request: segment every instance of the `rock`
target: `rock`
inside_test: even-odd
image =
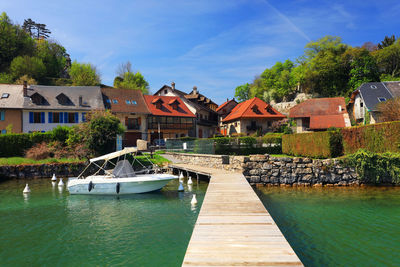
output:
[[[250,161],[259,162],[263,162],[268,161],[269,157],[269,155],[252,155],[248,158],[250,158]]]

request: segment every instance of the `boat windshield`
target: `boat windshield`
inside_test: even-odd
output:
[[[135,172],[132,166],[128,160],[121,160],[119,161],[118,161],[113,171],[113,175],[118,178],[123,178],[136,176],[135,173]]]

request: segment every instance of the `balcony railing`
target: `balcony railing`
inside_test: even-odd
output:
[[[140,125],[136,124],[130,124],[126,125],[128,130],[140,130]]]

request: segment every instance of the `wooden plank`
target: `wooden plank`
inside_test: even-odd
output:
[[[181,164],[173,164],[174,168],[191,172],[204,174],[212,176],[195,226],[188,246],[182,266],[303,266],[301,262],[255,193],[242,174],[229,172],[200,166]]]

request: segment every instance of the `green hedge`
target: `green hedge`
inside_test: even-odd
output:
[[[342,160],[346,165],[351,166],[355,168],[358,174],[361,181],[365,183],[374,183],[378,184],[383,183],[389,183],[400,184],[400,153],[392,153],[388,152],[384,153],[375,153],[360,149],[359,151],[353,154],[346,156]]]
[[[240,137],[234,138],[226,137],[212,138],[215,142],[215,154],[226,155],[238,155],[261,154],[282,154],[282,139],[280,134],[274,134],[276,135],[271,135],[257,138],[253,137]]]
[[[309,157],[316,158],[327,158],[340,156],[343,152],[342,139],[341,135],[339,131],[327,131],[323,132],[315,132],[283,135],[282,140],[282,152],[289,155]]]
[[[30,148],[34,145],[38,143],[47,142],[58,141],[64,143],[68,136],[70,128],[58,126],[51,131],[44,133],[33,133],[11,134],[6,134],[0,135],[0,157],[19,157],[24,156],[26,150]]]
[[[342,129],[341,133],[343,137],[343,145],[345,154],[351,154],[356,152],[360,149],[365,149],[369,151],[377,153],[390,152],[400,152],[400,120],[395,122],[389,122],[356,127],[346,128]]]

